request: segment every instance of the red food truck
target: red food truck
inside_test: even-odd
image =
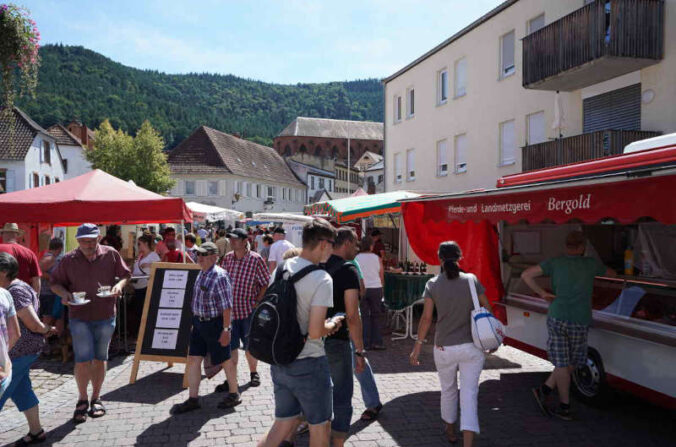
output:
[[[586,255],[596,257],[619,273],[617,278],[596,277],[592,299],[593,321],[590,329],[587,365],[577,369],[573,377],[574,387],[583,400],[603,399],[609,386],[623,389],[668,408],[676,407],[676,143],[669,146],[500,178],[497,189],[455,194],[427,196],[402,200],[402,212],[411,247],[424,262],[437,265],[436,250],[442,240],[455,239],[463,247],[464,257],[461,267],[476,274],[484,285],[498,315],[506,324],[507,344],[544,358],[547,338],[546,319],[548,303],[532,292],[520,278],[523,270],[548,258],[563,254],[565,236],[572,230],[583,230],[588,241]],[[550,278],[542,277],[537,279],[543,288],[551,290]]]

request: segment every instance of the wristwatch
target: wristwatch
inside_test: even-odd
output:
[[[225,327],[224,326],[223,331],[227,332],[231,332],[232,330],[232,326],[227,326],[229,327]]]
[[[361,349],[363,350],[359,351],[355,351],[355,355],[359,357],[365,358],[366,356],[366,350]]]

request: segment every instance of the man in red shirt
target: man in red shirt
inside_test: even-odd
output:
[[[6,223],[0,231],[0,235],[4,243],[0,244],[0,252],[5,252],[10,254],[18,261],[19,267],[17,278],[31,285],[38,295],[40,294],[40,278],[42,275],[36,254],[29,249],[19,244],[18,239],[24,232],[20,229],[16,223]]]

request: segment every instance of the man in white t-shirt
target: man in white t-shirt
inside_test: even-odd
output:
[[[270,248],[270,253],[268,259],[268,263],[271,273],[275,269],[277,265],[282,263],[284,254],[288,249],[296,248],[293,244],[285,239],[286,235],[286,231],[281,227],[277,227],[274,231],[273,238],[275,241]]]
[[[308,419],[310,434],[309,447],[329,446],[330,423],[332,412],[332,387],[328,361],[325,353],[323,337],[336,332],[340,327],[344,317],[337,316],[332,319],[326,319],[327,309],[333,306],[333,283],[329,274],[323,270],[314,270],[295,283],[297,298],[297,317],[301,332],[308,334],[306,344],[296,360],[286,365],[271,365],[271,374],[274,386],[275,408],[275,421],[269,432],[257,445],[264,447],[278,447],[290,433],[295,431],[298,416],[302,414]],[[303,246],[300,256],[290,259],[282,267],[291,274],[296,273],[308,266],[325,262],[331,254],[335,241],[336,231],[325,219],[315,219],[303,228]],[[309,382],[307,376],[313,377]]]

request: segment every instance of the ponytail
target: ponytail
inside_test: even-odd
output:
[[[454,241],[447,241],[440,244],[438,254],[441,262],[442,270],[446,275],[446,279],[453,280],[459,278],[460,269],[458,263],[462,256],[462,252],[458,244]]]
[[[451,280],[456,279],[459,277],[460,270],[457,261],[452,260],[448,259],[443,262],[443,271],[445,274],[447,279]]]

